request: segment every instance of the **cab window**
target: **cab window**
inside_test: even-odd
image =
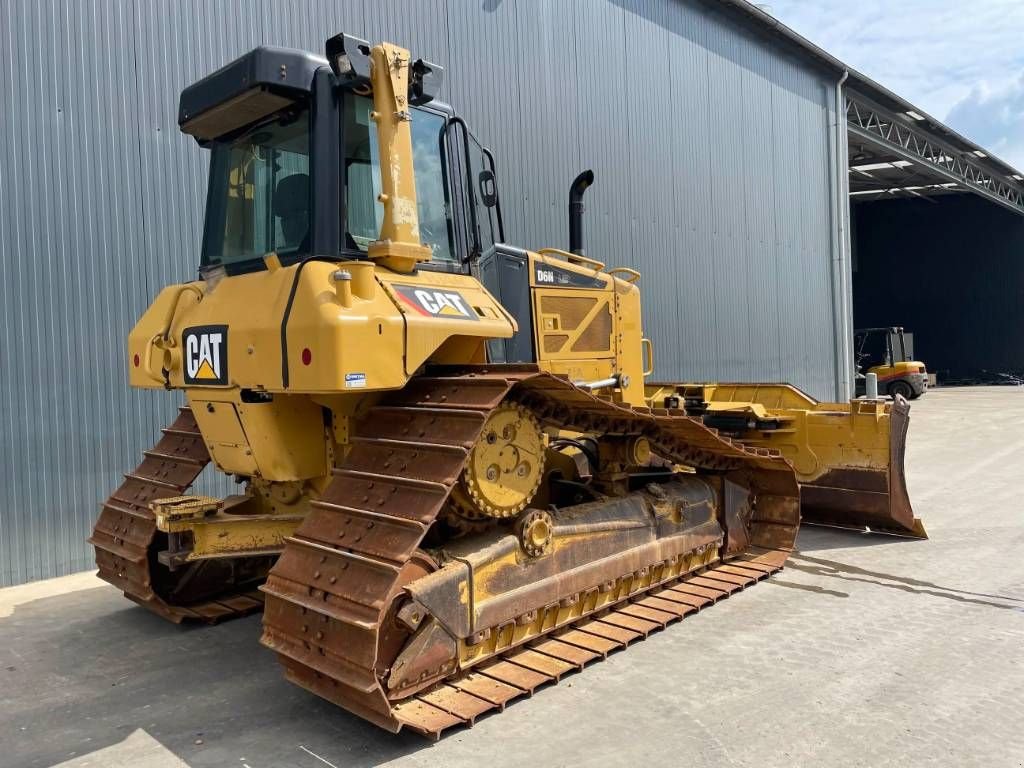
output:
[[[346,225],[348,235],[359,250],[366,251],[370,243],[378,238],[383,216],[383,206],[376,200],[381,191],[379,156],[376,129],[369,117],[373,102],[369,97],[349,95],[346,102],[343,129],[345,147]],[[422,243],[431,249],[433,262],[456,262],[452,240],[450,201],[446,187],[441,139],[445,124],[444,117],[421,109],[412,109],[413,166],[415,174],[420,236]]]
[[[303,108],[282,113],[230,139],[215,142],[212,148],[211,172],[203,248],[203,266],[229,265],[276,252],[281,255],[308,253],[310,249],[309,111]]]

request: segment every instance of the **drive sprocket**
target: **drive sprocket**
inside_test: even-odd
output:
[[[481,518],[507,519],[515,516],[525,509],[539,489],[543,475],[545,455],[545,438],[539,423],[526,407],[514,402],[505,402],[489,414],[479,439],[472,449],[459,481],[453,488],[451,499],[456,510],[466,519],[477,521]]]

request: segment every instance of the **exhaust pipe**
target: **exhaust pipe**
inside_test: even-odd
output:
[[[865,395],[867,400],[878,400],[878,383],[877,374],[873,373],[867,373],[865,377]]]
[[[583,196],[588,187],[594,183],[594,174],[592,170],[586,170],[578,175],[570,185],[569,210],[569,249],[571,253],[581,256],[585,256],[583,241],[583,230],[582,221],[584,209]]]

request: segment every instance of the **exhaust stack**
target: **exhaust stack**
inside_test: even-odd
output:
[[[571,253],[581,256],[585,255],[583,243],[583,225],[582,221],[584,209],[583,196],[588,187],[594,183],[594,174],[592,170],[586,170],[578,175],[570,185],[569,208],[569,249]]]

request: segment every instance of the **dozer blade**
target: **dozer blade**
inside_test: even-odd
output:
[[[847,459],[849,452],[842,443],[818,446],[819,458],[826,470],[812,480],[801,479],[802,519],[808,523],[867,530],[915,538],[928,538],[922,521],[914,515],[906,485],[904,464],[910,405],[899,395],[885,414],[874,422],[879,442],[887,446],[887,451],[875,451],[876,461],[863,464],[860,451],[853,450],[856,460]]]
[[[852,400],[847,403],[822,403],[789,384],[662,384],[648,386],[647,395],[653,406],[669,403],[701,417],[704,423],[749,445],[775,448],[792,463],[801,486],[802,522],[917,538],[928,538],[922,522],[914,516],[906,485],[904,465],[910,406],[905,399]]]

